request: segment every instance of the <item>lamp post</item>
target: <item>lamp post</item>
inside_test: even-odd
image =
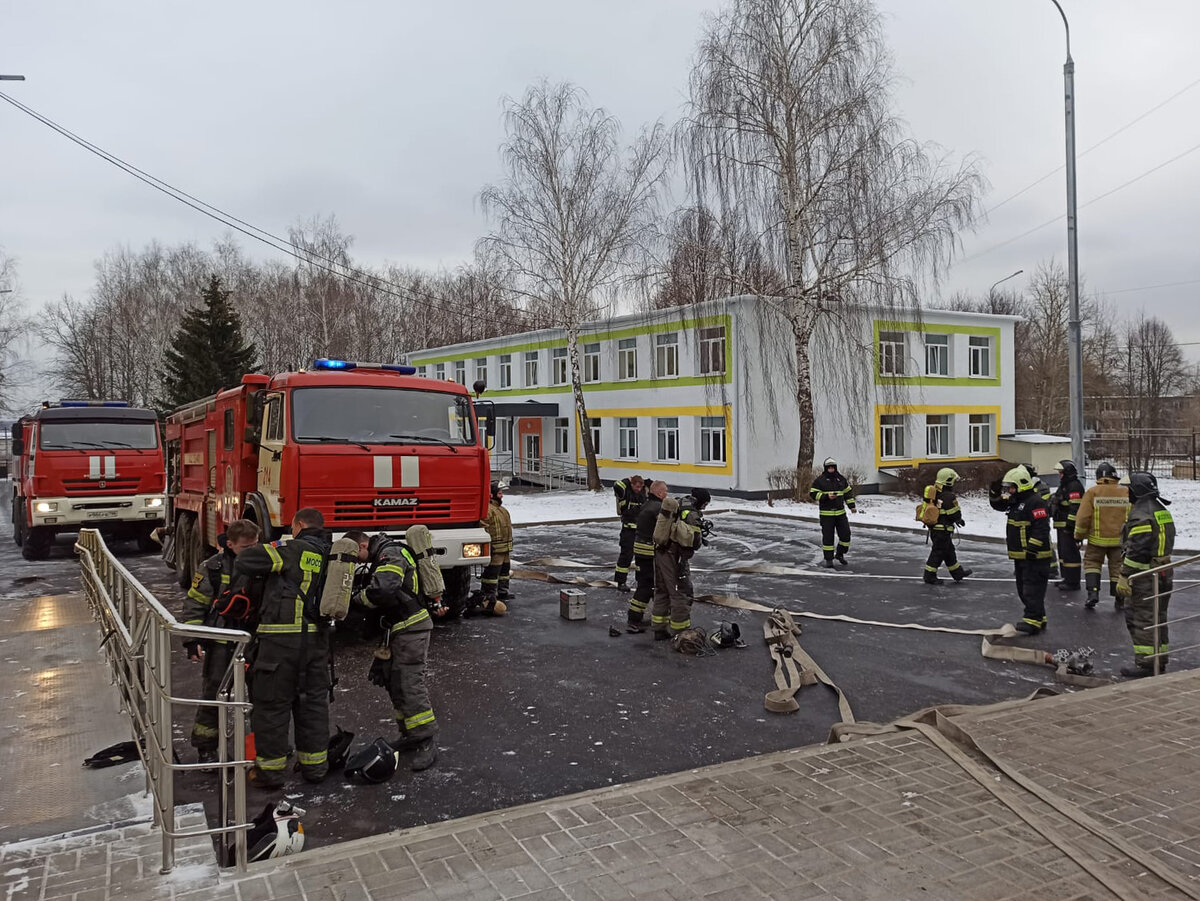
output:
[[[6,75],[0,74],[0,81],[24,81],[25,77],[22,75]]]
[[[1023,269],[1019,269],[1009,275],[1002,278],[993,283],[989,288],[987,294],[990,312],[995,313],[995,305],[993,296],[993,292],[996,286],[1023,273]]]
[[[1066,58],[1064,68],[1066,163],[1068,263],[1069,295],[1068,346],[1071,455],[1079,472],[1085,472],[1081,326],[1078,290],[1077,215],[1076,188],[1075,110],[1074,63],[1070,53],[1069,24],[1059,0],[1051,0],[1060,13],[1066,32]]]

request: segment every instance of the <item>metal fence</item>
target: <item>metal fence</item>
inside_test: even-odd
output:
[[[86,597],[104,633],[102,644],[114,681],[121,694],[123,709],[130,717],[154,805],[156,825],[162,830],[162,873],[174,869],[176,841],[199,836],[220,836],[221,863],[245,870],[247,863],[246,775],[253,762],[245,758],[246,715],[251,706],[247,701],[243,651],[251,636],[247,632],[180,623],[113,555],[96,529],[82,529],[76,545]],[[234,653],[216,702],[175,696],[172,689],[171,655],[186,640],[226,641],[234,644]],[[175,826],[175,773],[212,767],[217,770],[219,782],[219,822],[217,828],[181,830]],[[217,708],[220,740],[217,763],[177,763],[172,746],[172,725],[176,706],[191,709],[201,704]]]
[[[587,487],[587,467],[574,461],[555,456],[529,457],[508,452],[493,452],[491,459],[491,466],[494,479],[503,476],[519,479],[526,483],[540,486],[547,490],[567,488]]]
[[[1154,674],[1159,675],[1162,665],[1160,661],[1162,656],[1194,649],[1200,645],[1192,645],[1181,647],[1170,647],[1168,640],[1165,650],[1160,637],[1162,628],[1170,627],[1199,618],[1200,614],[1191,614],[1162,621],[1161,608],[1162,602],[1185,591],[1196,590],[1200,585],[1200,580],[1181,582],[1175,578],[1178,570],[1184,567],[1200,563],[1200,554],[1133,574],[1128,577],[1131,587],[1143,580],[1149,579],[1153,580],[1153,652],[1151,656]],[[1161,584],[1163,574],[1171,574],[1174,584],[1171,590],[1163,591]]]
[[[1131,429],[1124,431],[1095,433],[1087,439],[1087,457],[1094,463],[1104,460],[1113,461],[1122,472],[1142,470],[1152,472],[1157,476],[1184,479],[1199,479],[1197,435],[1196,430]]]

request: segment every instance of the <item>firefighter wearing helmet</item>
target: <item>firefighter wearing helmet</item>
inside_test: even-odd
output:
[[[1050,508],[1057,537],[1057,548],[1061,578],[1056,587],[1064,591],[1078,591],[1081,585],[1082,560],[1078,544],[1074,536],[1078,512],[1084,492],[1084,488],[1073,460],[1065,459],[1056,464],[1055,468],[1059,475],[1059,485],[1052,497]]]
[[[810,497],[818,503],[822,533],[823,566],[832,568],[835,559],[843,566],[848,565],[845,556],[850,547],[851,535],[847,513],[856,511],[854,490],[844,475],[839,472],[836,459],[829,457],[824,460],[821,473],[814,479],[810,488]],[[837,537],[836,547],[834,541],[835,530]]]
[[[953,538],[956,527],[965,524],[953,487],[960,478],[954,469],[945,466],[937,472],[935,483],[924,488],[924,501],[938,508],[938,521],[929,525],[931,550],[925,565],[923,577],[926,584],[943,584],[938,575],[939,567],[944,563],[955,582],[960,582],[971,574],[971,570],[964,569],[957,559]]]
[[[1123,605],[1123,599],[1116,594],[1117,583],[1121,565],[1121,533],[1129,508],[1128,492],[1119,483],[1117,471],[1110,462],[1101,462],[1095,472],[1097,482],[1084,493],[1076,518],[1074,537],[1077,542],[1088,541],[1083,557],[1083,572],[1087,593],[1085,605],[1088,610],[1097,606],[1103,565],[1107,558],[1109,573],[1109,591],[1119,610]]]
[[[1160,497],[1156,477],[1148,472],[1134,472],[1129,476],[1128,497],[1132,504],[1121,534],[1122,561],[1117,591],[1126,600],[1124,612],[1133,647],[1134,665],[1121,668],[1121,675],[1132,678],[1153,675],[1155,671],[1154,660],[1158,659],[1158,671],[1164,673],[1168,662],[1169,636],[1166,621],[1173,583],[1172,571],[1168,569],[1157,574],[1157,623],[1155,617],[1155,576],[1145,576],[1130,581],[1130,577],[1170,563],[1175,537],[1173,518],[1167,507],[1168,502]]]
[[[1045,501],[1035,490],[1033,479],[1025,467],[1019,466],[1008,471],[1001,482],[1001,497],[1007,500],[1007,516],[1006,543],[1009,557],[1014,563],[1014,574],[1018,595],[1023,605],[1022,619],[1014,625],[1018,631],[1030,635],[1040,633],[1046,626],[1045,598],[1053,552],[1051,545],[1051,518]]]
[[[481,606],[483,611],[497,616],[505,612],[507,604],[513,597],[509,590],[510,570],[510,560],[513,544],[513,533],[510,514],[503,506],[503,493],[508,485],[502,480],[491,482],[491,496],[487,518],[481,523],[491,537],[491,558],[481,577],[482,589]]]

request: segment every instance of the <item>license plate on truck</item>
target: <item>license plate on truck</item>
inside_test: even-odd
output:
[[[94,510],[85,512],[88,519],[93,519],[117,518],[118,510]]]

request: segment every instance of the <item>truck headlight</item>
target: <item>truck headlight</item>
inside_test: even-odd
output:
[[[54,512],[57,510],[57,502],[51,502],[41,501],[35,503],[35,512],[44,514]]]
[[[482,556],[483,545],[476,543],[470,543],[462,545],[462,556],[468,558],[477,558]]]
[[[145,505],[148,507],[157,508],[163,506],[163,499],[160,497],[153,497],[145,499]]]

